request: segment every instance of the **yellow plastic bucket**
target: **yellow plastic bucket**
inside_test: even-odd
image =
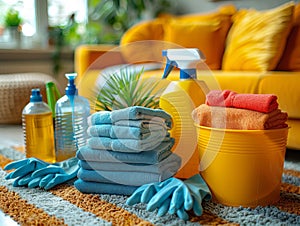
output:
[[[288,128],[269,130],[241,130],[219,129],[195,125],[197,126],[198,146],[200,154],[200,173],[208,185],[213,195],[213,200],[222,204],[230,206],[237,206],[252,207],[268,205],[278,201],[280,197],[280,190],[287,140]]]

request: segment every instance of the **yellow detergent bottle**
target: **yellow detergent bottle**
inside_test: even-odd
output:
[[[171,114],[173,121],[173,126],[170,131],[170,135],[175,138],[175,144],[172,149],[172,151],[180,156],[182,160],[182,164],[180,169],[175,176],[176,177],[185,179],[199,173],[199,160],[200,158],[197,146],[197,132],[191,114],[194,108],[204,103],[205,104],[206,94],[210,91],[204,81],[197,80],[196,69],[196,65],[205,60],[205,56],[197,49],[191,48],[189,49],[171,49],[163,50],[163,54],[167,59],[166,67],[164,71],[163,78],[166,78],[175,66],[180,69],[180,79],[175,81],[170,82],[170,83],[164,91],[160,98],[160,108]]]

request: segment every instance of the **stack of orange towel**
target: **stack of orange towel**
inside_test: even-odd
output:
[[[209,127],[218,128],[234,129],[253,130],[275,129],[288,127],[286,122],[288,118],[288,114],[286,112],[282,112],[278,107],[277,96],[272,94],[238,94],[235,92],[227,90],[222,91],[218,90],[211,90],[206,97],[206,103],[199,106],[192,112],[192,116],[195,122],[200,125]]]

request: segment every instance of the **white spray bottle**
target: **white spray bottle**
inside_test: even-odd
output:
[[[191,48],[189,49],[171,49],[163,50],[163,54],[167,59],[166,67],[164,71],[163,78],[167,78],[174,67],[180,68],[180,79],[170,83],[161,96],[160,101],[160,107],[171,115],[173,120],[173,127],[170,131],[171,136],[175,138],[175,144],[173,147],[172,151],[179,155],[182,159],[182,164],[180,169],[176,175],[176,177],[185,179],[199,173],[199,165],[200,159],[197,142],[197,132],[191,114],[194,108],[205,103],[206,94],[210,91],[204,81],[197,80],[196,69],[197,64],[205,62],[205,57],[197,48]]]

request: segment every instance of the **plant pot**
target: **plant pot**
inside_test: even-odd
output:
[[[9,27],[7,28],[9,39],[12,44],[15,48],[20,48],[21,46],[21,29],[17,26],[15,27]]]

